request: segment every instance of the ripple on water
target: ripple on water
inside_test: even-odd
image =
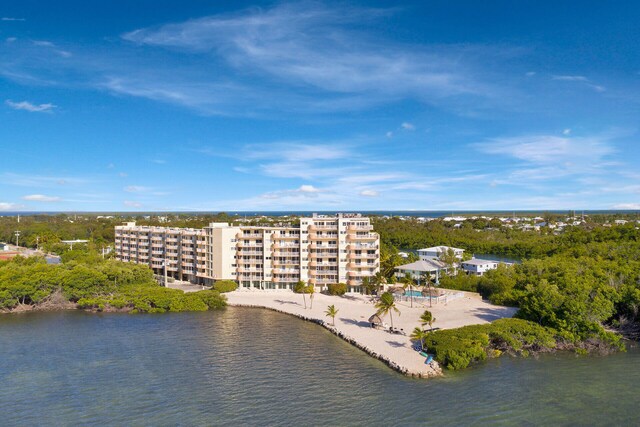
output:
[[[42,313],[0,317],[0,382],[0,419],[3,425],[47,424],[170,425],[508,425],[637,424],[640,418],[634,395],[640,376],[638,350],[605,358],[558,355],[528,360],[504,358],[440,379],[424,380],[405,378],[314,324],[267,310],[231,307],[218,312],[151,315],[96,315],[76,312]]]

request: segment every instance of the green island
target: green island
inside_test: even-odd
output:
[[[441,219],[422,221],[409,217],[373,217],[374,228],[381,236],[381,274],[388,280],[394,280],[395,267],[408,261],[399,252],[435,245],[448,245],[465,248],[468,253],[489,254],[517,259],[513,266],[502,265],[478,277],[461,272],[440,278],[440,287],[448,289],[477,292],[493,303],[518,308],[515,318],[501,319],[488,324],[444,330],[424,330],[421,342],[442,366],[449,369],[461,369],[479,361],[505,354],[525,356],[543,352],[570,350],[579,353],[625,351],[624,337],[636,338],[639,329],[640,287],[640,233],[635,219],[617,215],[591,215],[577,225],[567,225],[561,232],[549,226],[562,218],[558,215],[545,214],[545,225],[534,231],[524,231],[507,227],[498,221],[469,218],[456,227]],[[118,215],[106,219],[84,214],[81,218],[61,214],[23,217],[20,222],[24,246],[42,248],[45,252],[60,254],[61,265],[47,265],[42,257],[17,257],[9,261],[0,261],[0,310],[20,311],[26,307],[76,308],[97,311],[126,311],[134,313],[152,313],[172,311],[199,311],[225,307],[226,299],[221,293],[235,289],[234,284],[221,283],[220,288],[189,293],[159,286],[148,267],[124,263],[101,257],[101,250],[113,242],[113,226],[130,218]],[[204,216],[179,214],[135,219],[141,224],[197,227],[214,220],[234,221],[226,214]],[[0,240],[10,241],[16,218],[3,217],[0,221]],[[72,249],[60,242],[64,239],[86,239],[90,242]],[[279,218],[254,218],[253,223],[276,222]],[[630,221],[612,226],[611,222],[621,218]],[[340,295],[341,285],[337,284],[331,288]]]

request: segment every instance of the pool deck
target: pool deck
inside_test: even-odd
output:
[[[515,314],[516,309],[508,307],[496,306],[482,300],[477,294],[465,293],[463,297],[444,303],[434,304],[429,308],[429,302],[416,303],[412,309],[409,302],[396,302],[401,314],[393,313],[393,327],[404,330],[407,335],[393,334],[381,329],[373,329],[367,319],[377,311],[369,297],[361,295],[332,296],[315,293],[312,308],[307,294],[305,307],[302,294],[295,294],[290,291],[271,290],[265,291],[255,290],[249,291],[239,290],[226,294],[230,306],[261,307],[296,316],[322,325],[335,334],[382,361],[397,371],[409,376],[422,377],[432,377],[442,375],[441,369],[435,361],[427,365],[424,358],[413,349],[409,335],[416,326],[420,326],[419,318],[426,308],[432,312],[436,320],[433,326],[442,329],[450,329],[467,325],[487,323],[500,318],[511,317]],[[333,327],[331,318],[325,315],[328,305],[334,305],[338,311]],[[392,320],[387,316],[383,321],[390,325]]]

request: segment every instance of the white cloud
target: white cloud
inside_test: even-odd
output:
[[[640,203],[621,203],[613,206],[613,209],[628,210],[640,210]]]
[[[598,92],[602,92],[606,91],[606,87],[596,84],[594,84],[591,80],[584,76],[580,75],[552,75],[552,80],[572,82],[577,82],[582,83],[586,86]]]
[[[50,196],[39,194],[34,194],[30,195],[26,195],[22,197],[22,199],[27,201],[48,202],[58,202],[62,201],[62,198],[57,196]]]
[[[48,47],[55,47],[54,43],[53,43],[49,41],[39,41],[37,40],[32,42],[35,46]]]
[[[549,135],[533,135],[527,136],[504,138],[497,138],[484,143],[474,145],[485,153],[510,156],[522,160],[540,164],[577,163],[598,162],[605,156],[614,153],[613,149],[609,142],[609,138],[603,137],[579,137],[572,138]]]
[[[318,189],[311,185],[301,185],[297,191],[303,193],[317,193],[321,191],[321,190]]]
[[[8,43],[12,43],[16,41],[18,39],[15,37],[9,37],[4,40]]]
[[[183,79],[176,73],[177,68],[135,75],[113,72],[105,82],[105,86],[114,91],[190,106],[212,114],[222,114],[242,101],[254,111],[275,106],[288,110],[338,111],[362,109],[407,97],[431,103],[444,99],[468,95],[499,99],[498,92],[503,92],[487,80],[481,83],[475,68],[482,67],[487,56],[503,54],[503,49],[484,46],[442,45],[402,45],[389,40],[373,39],[374,21],[393,15],[393,10],[347,7],[331,7],[316,3],[284,3],[268,9],[252,9],[233,14],[216,15],[157,27],[143,28],[121,35],[137,46],[159,46],[217,64],[215,74],[223,76],[227,73],[234,79],[199,78],[198,71]],[[271,83],[257,87],[254,82],[262,77]],[[353,30],[353,22],[359,26],[358,32]],[[328,99],[319,98],[317,94],[324,94]]]
[[[571,131],[571,129],[567,128],[563,130],[562,133],[562,134],[567,136],[570,135]]]
[[[6,17],[3,17],[1,18],[0,19],[2,21],[26,21],[26,19],[24,18]]]
[[[25,206],[13,203],[5,202],[0,202],[0,211],[11,211],[20,209],[24,207]]]
[[[401,128],[405,130],[412,131],[416,129],[415,125],[412,124],[408,122],[404,122],[401,124]]]
[[[129,175],[125,172],[119,172],[118,175],[119,177],[124,178],[128,176]]]
[[[145,192],[149,190],[149,188],[143,186],[135,185],[125,186],[124,191],[127,192],[132,193]]]
[[[122,203],[126,206],[129,207],[139,208],[143,206],[142,203],[136,201],[132,201],[126,200]]]
[[[536,75],[536,72],[532,71],[528,71],[530,72],[526,72],[525,75],[527,77],[532,77]]]
[[[282,199],[284,198],[289,199],[310,198],[314,198],[318,197],[318,194],[326,191],[317,188],[311,185],[305,184],[299,187],[299,188],[291,190],[284,190],[269,192],[262,195],[259,197],[266,199]]]
[[[393,132],[391,131],[387,131],[389,132],[386,132],[385,136],[388,138],[392,138],[393,136]]]
[[[49,113],[53,111],[57,106],[53,104],[49,103],[41,104],[37,105],[29,102],[28,101],[14,102],[10,100],[6,100],[5,104],[14,109],[19,110],[23,110],[31,112],[42,112]]]
[[[379,196],[379,192],[374,190],[364,190],[360,192],[360,195],[366,197],[377,197]]]
[[[551,77],[553,80],[566,81],[567,81],[588,82],[589,80],[587,77],[579,75],[555,75]]]
[[[29,187],[41,187],[45,188],[69,185],[75,186],[91,182],[90,180],[85,178],[51,176],[49,176],[18,174],[6,172],[0,176],[0,182],[10,185]]]

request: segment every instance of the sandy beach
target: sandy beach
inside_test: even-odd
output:
[[[279,311],[317,322],[324,322],[324,326],[344,339],[383,361],[393,368],[407,375],[422,377],[429,377],[441,375],[440,368],[435,361],[429,365],[425,364],[425,359],[412,349],[412,345],[409,335],[414,328],[420,325],[419,318],[426,308],[432,312],[436,320],[433,326],[442,329],[450,329],[467,325],[487,323],[500,318],[513,316],[517,309],[506,307],[496,306],[482,300],[477,294],[465,293],[463,297],[448,302],[434,305],[415,303],[412,309],[409,302],[401,301],[396,303],[401,313],[393,315],[393,327],[404,330],[407,335],[393,334],[384,330],[372,328],[368,320],[376,310],[369,297],[360,295],[331,296],[318,293],[314,295],[312,308],[307,294],[306,297],[306,308],[301,294],[295,294],[290,291],[249,291],[239,290],[226,294],[230,306],[242,306],[262,307]],[[335,326],[331,326],[332,319],[325,315],[328,305],[334,305],[339,310],[335,320]],[[383,319],[386,324],[391,325],[391,320],[388,316]]]

